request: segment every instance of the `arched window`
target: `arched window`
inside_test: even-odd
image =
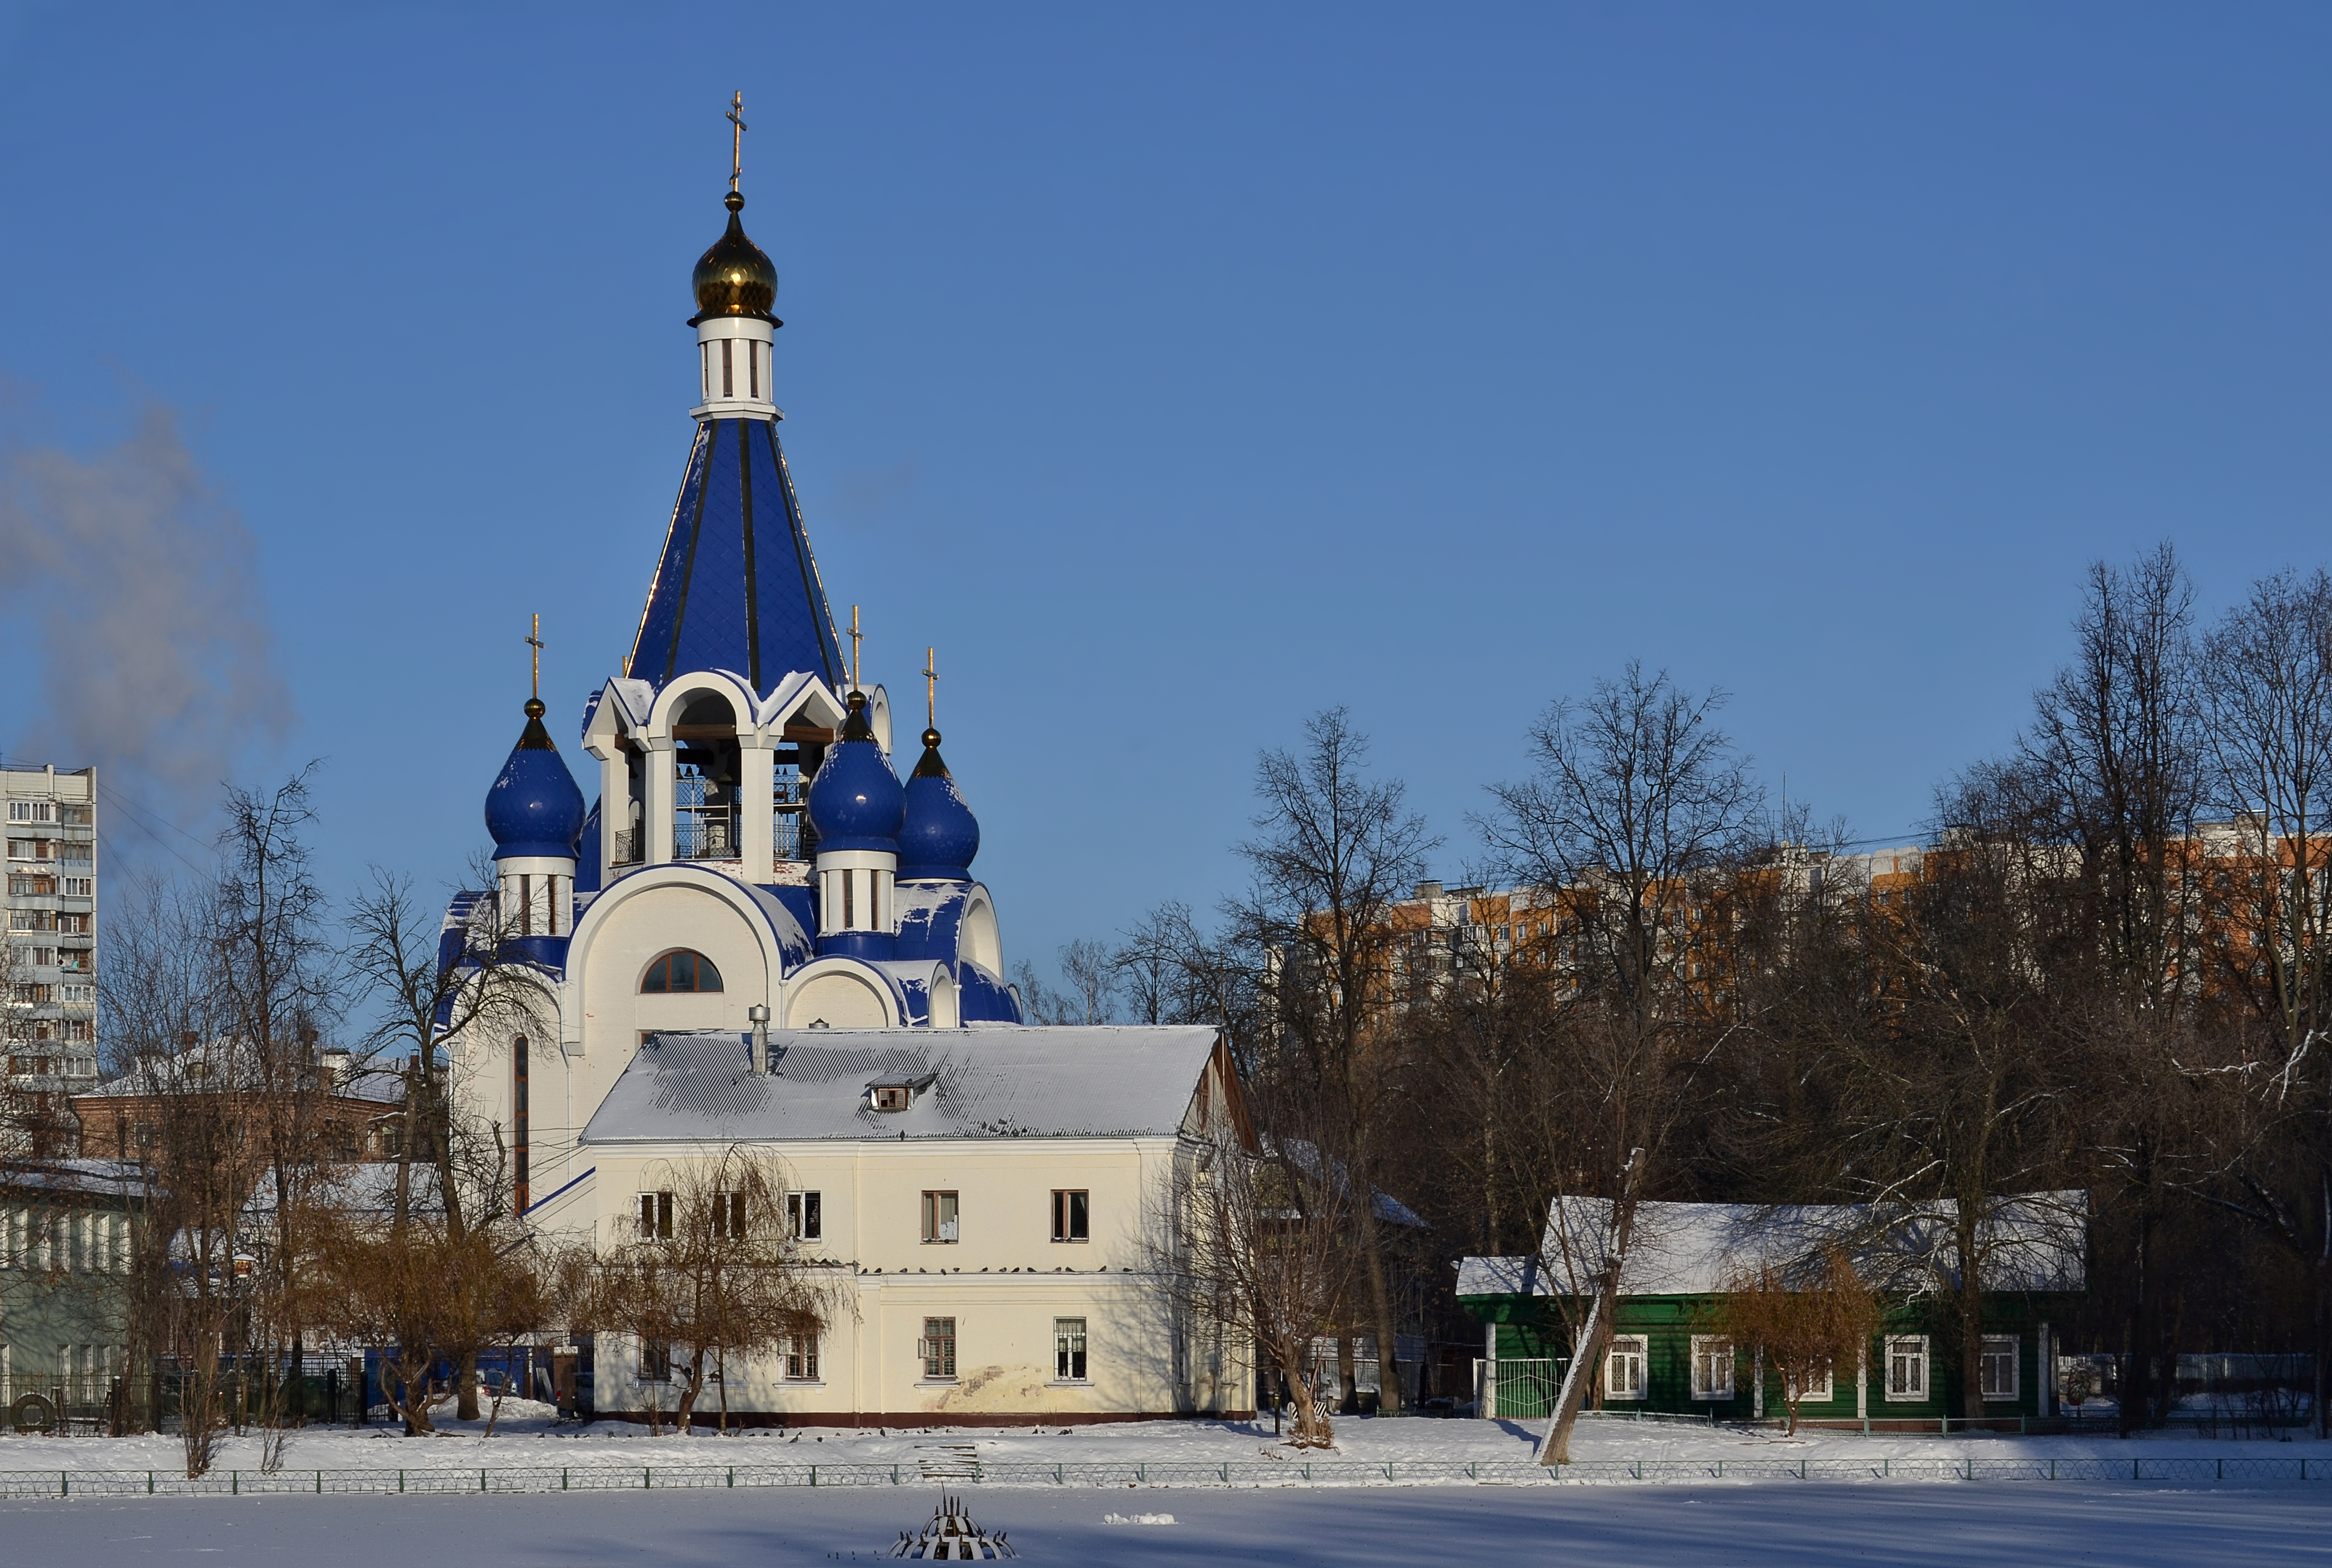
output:
[[[696,951],[683,949],[670,951],[652,961],[642,979],[640,989],[643,994],[689,993],[717,993],[724,990],[722,977],[712,961]]]

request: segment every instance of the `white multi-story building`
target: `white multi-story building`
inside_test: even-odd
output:
[[[35,1094],[68,1094],[98,1076],[95,1029],[97,775],[94,767],[64,772],[47,768],[0,767],[0,800],[5,800],[7,863],[5,990],[0,1016],[11,1086]]]

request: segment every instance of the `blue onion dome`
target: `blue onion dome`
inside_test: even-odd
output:
[[[699,313],[688,322],[693,326],[711,318],[727,316],[760,318],[782,326],[771,313],[779,278],[770,258],[745,235],[739,215],[745,199],[733,190],[724,199],[730,214],[725,234],[701,257],[693,272],[692,285]]]
[[[904,806],[904,791],[876,741],[865,713],[866,699],[855,690],[848,696],[849,713],[840,740],[828,750],[808,789],[808,813],[819,852],[848,850],[895,852]]]
[[[980,835],[978,823],[938,751],[941,735],[933,728],[922,732],[924,751],[905,787],[904,819],[899,837],[899,880],[969,881],[970,864],[979,851]]]
[[[494,858],[575,858],[587,811],[583,797],[541,722],[546,707],[537,697],[526,703],[527,725],[488,795],[484,813],[487,828],[497,846]]]

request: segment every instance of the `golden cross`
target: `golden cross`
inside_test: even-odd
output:
[[[531,617],[532,627],[530,637],[526,640],[531,650],[532,674],[532,696],[539,701],[540,693],[540,653],[545,645],[540,637],[540,615],[536,614]]]
[[[732,105],[725,118],[732,124],[732,170],[731,186],[732,194],[738,190],[741,173],[741,137],[747,127],[741,117],[741,90],[732,97]]]
[[[862,636],[859,626],[859,607],[854,604],[851,625],[848,636],[853,644],[851,664],[851,683],[854,691],[861,689],[860,674],[860,649]]]
[[[921,672],[926,679],[927,688],[927,729],[935,729],[935,690],[937,676],[935,666],[935,650],[927,647],[927,659],[925,668]]]

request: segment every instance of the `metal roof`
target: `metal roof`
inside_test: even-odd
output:
[[[764,1076],[749,1072],[745,1034],[707,1031],[654,1035],[640,1047],[583,1132],[585,1144],[733,1140],[760,1142],[1042,1137],[1172,1136],[1179,1131],[1217,1040],[1216,1030],[1201,1027],[1057,1028],[993,1026],[961,1029],[771,1030],[769,1039],[777,1070]],[[926,1078],[932,1082],[904,1111],[877,1112],[869,1105],[869,1085]]]

